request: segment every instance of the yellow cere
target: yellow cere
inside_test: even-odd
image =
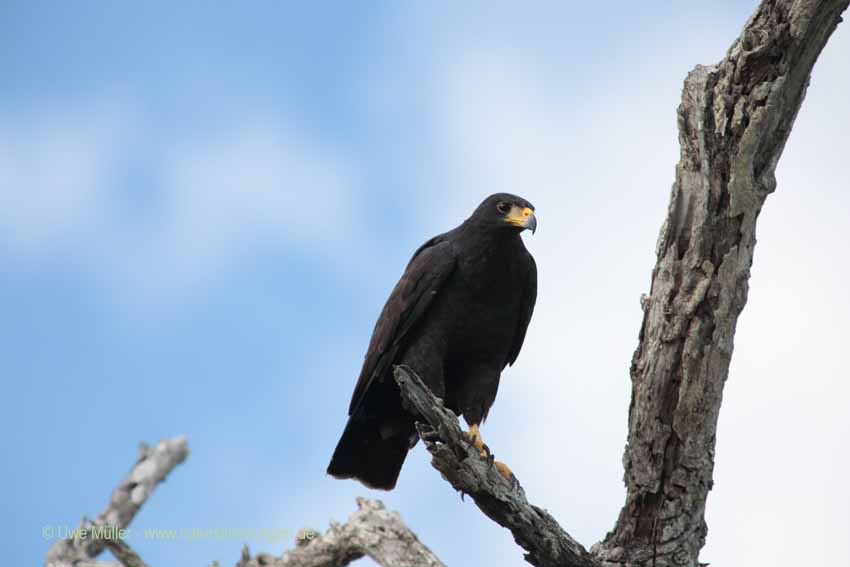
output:
[[[505,219],[506,222],[517,226],[524,227],[528,221],[528,220],[533,214],[533,210],[528,207],[521,209],[517,206],[514,206],[509,215]]]

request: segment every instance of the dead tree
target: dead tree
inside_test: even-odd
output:
[[[628,418],[628,442],[624,457],[626,501],[611,533],[587,551],[544,510],[527,502],[520,484],[508,482],[464,440],[457,420],[408,368],[396,368],[396,378],[406,402],[421,418],[418,428],[435,467],[454,488],[470,496],[486,515],[511,531],[529,563],[538,566],[696,567],[707,531],[704,515],[707,495],[712,486],[716,425],[732,353],[737,319],[746,303],[758,215],[766,198],[776,187],[775,170],[805,94],[815,62],[840,20],[850,0],[763,0],[723,59],[716,65],[696,67],[686,78],[678,114],[680,154],[666,219],[661,230],[649,294],[641,299],[644,317],[631,367],[632,395]],[[301,539],[295,549],[280,557],[244,555],[239,567],[262,565],[287,567],[341,566],[366,554],[387,567],[441,566],[439,561],[395,515],[376,502],[359,501],[359,509],[345,525],[334,525],[325,535]],[[107,544],[59,542],[51,550],[46,561],[52,565],[85,565]],[[123,563],[144,565],[131,549],[109,544]],[[126,525],[133,514],[116,516]],[[108,514],[97,521],[111,522]]]

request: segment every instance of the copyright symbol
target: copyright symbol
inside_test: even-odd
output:
[[[52,526],[47,525],[43,527],[42,531],[42,535],[45,540],[47,540],[52,539],[54,534],[54,530]]]

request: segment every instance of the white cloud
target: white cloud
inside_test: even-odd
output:
[[[175,146],[168,151],[160,170],[162,197],[153,227],[146,227],[125,244],[133,260],[123,265],[131,279],[144,278],[148,274],[155,274],[152,286],[165,289],[209,281],[248,247],[276,246],[299,251],[322,249],[333,245],[351,234],[350,207],[352,172],[343,162],[322,149],[304,142],[304,136],[258,126],[225,133],[211,142]],[[169,268],[166,273],[155,273],[162,266]]]
[[[130,303],[179,297],[211,281],[251,247],[273,246],[284,250],[328,250],[357,235],[353,233],[351,202],[355,172],[343,158],[312,140],[308,133],[259,117],[249,117],[201,139],[149,140],[134,112],[108,105],[74,109],[69,104],[63,111],[29,115],[0,130],[0,235],[6,242],[6,252],[36,263],[59,251],[69,254]],[[144,165],[150,186],[128,188],[125,170],[139,154],[154,156]]]
[[[53,247],[61,247],[66,239],[79,237],[102,213],[104,182],[114,159],[114,146],[122,135],[121,118],[114,108],[105,108],[94,113],[85,108],[73,114],[59,114],[51,110],[25,117],[4,116],[0,130],[0,235],[14,251],[31,254]]]

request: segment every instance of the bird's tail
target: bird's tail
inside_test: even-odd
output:
[[[402,465],[411,446],[410,442],[412,431],[412,421],[409,427],[399,427],[380,419],[363,416],[361,412],[355,411],[348,421],[327,469],[327,473],[339,479],[353,478],[374,489],[390,490],[395,487]],[[409,432],[401,429],[411,429]]]

